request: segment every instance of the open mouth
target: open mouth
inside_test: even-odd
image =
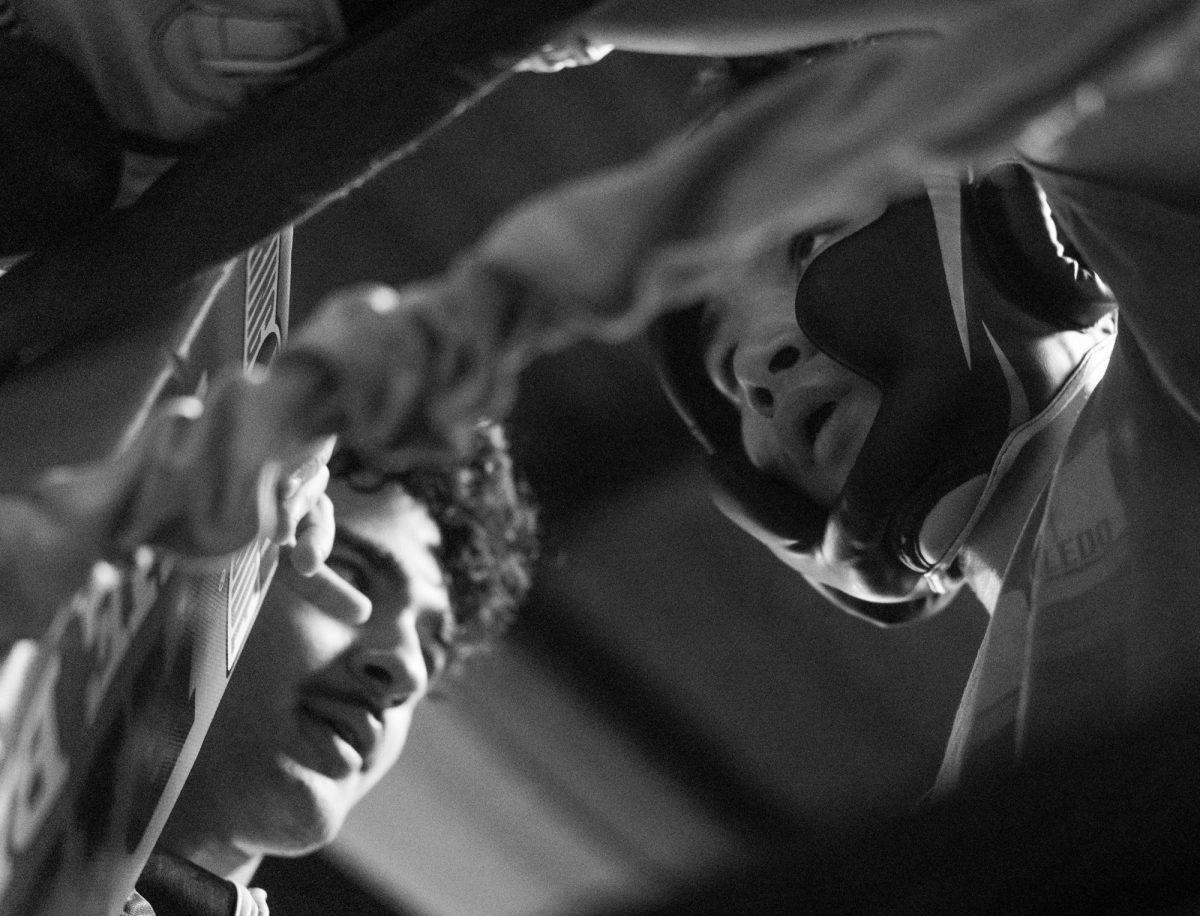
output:
[[[343,710],[336,703],[319,699],[305,704],[305,710],[309,716],[329,732],[338,737],[365,761],[372,752],[375,741],[375,736],[371,725],[366,720],[366,714],[350,709]],[[361,715],[364,721],[358,721]]]
[[[353,734],[351,730],[337,720],[323,716],[318,716],[319,721],[332,731],[346,743],[356,750],[356,752],[362,752],[357,737]]]
[[[804,421],[804,432],[810,447],[813,448],[820,433],[837,408],[837,401],[830,401],[820,405],[807,416]]]

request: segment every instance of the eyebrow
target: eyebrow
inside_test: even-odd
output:
[[[373,542],[338,524],[335,528],[335,544],[348,548],[355,552],[373,567],[407,588],[409,577],[394,556]]]
[[[335,544],[353,551],[374,568],[395,581],[396,585],[408,592],[410,585],[410,577],[397,560],[395,556],[368,539],[343,526],[335,525]],[[452,607],[444,615],[448,624],[452,627],[457,621]],[[444,572],[444,568],[435,553],[435,561],[440,571]]]

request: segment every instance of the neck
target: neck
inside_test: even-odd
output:
[[[206,836],[201,832],[194,833],[185,829],[174,828],[169,821],[159,840],[159,846],[171,853],[184,859],[222,878],[245,885],[249,884],[263,857],[262,853],[252,853],[239,848],[235,843]]]

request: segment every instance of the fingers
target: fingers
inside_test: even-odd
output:
[[[250,895],[257,907],[257,911],[256,916],[269,916],[269,910],[267,902],[267,894],[265,890],[251,887],[249,890]]]
[[[280,480],[276,489],[276,521],[273,541],[282,546],[294,546],[297,542],[297,536],[305,519],[321,500],[324,495],[329,479],[328,468],[320,455],[313,455],[302,463],[295,471]]]
[[[331,616],[353,625],[360,625],[368,621],[372,612],[372,602],[323,563],[310,575],[302,575],[295,570],[291,562],[281,563],[277,574],[284,583],[303,599]]]
[[[334,508],[329,496],[322,492],[309,512],[301,519],[296,528],[294,547],[290,551],[290,561],[295,570],[305,576],[313,575],[321,568],[330,555],[334,544],[335,527]]]
[[[313,457],[317,460],[318,463],[323,465],[328,463],[334,452],[337,440],[336,436],[327,436],[320,440]]]
[[[332,455],[336,441],[336,437],[330,436],[319,440],[306,450],[303,458],[297,466],[280,481],[280,496],[284,499],[290,499],[299,494],[304,485],[314,479],[328,463]]]
[[[335,441],[334,437],[326,437],[300,465],[279,483],[275,540],[282,546],[290,546],[289,557],[294,569],[303,575],[312,575],[322,566],[332,551],[335,530],[334,507],[325,491],[329,481],[328,462],[333,452]]]

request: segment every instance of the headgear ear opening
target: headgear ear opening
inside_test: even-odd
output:
[[[1080,330],[1090,327],[1116,307],[1114,295],[1102,279],[1083,262],[1082,257],[1059,231],[1044,192],[1039,188],[1030,172],[1015,162],[996,167],[978,180],[964,186],[964,226],[990,269],[993,280],[1013,303],[1030,315],[1062,330]]]

